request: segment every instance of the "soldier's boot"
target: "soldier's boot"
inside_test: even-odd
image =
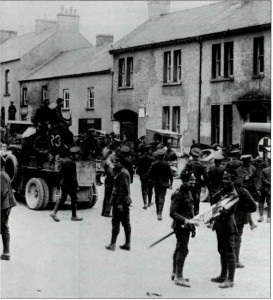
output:
[[[253,230],[258,227],[253,221],[251,213],[249,213],[248,216],[248,218],[251,230]]]
[[[261,222],[264,220],[263,213],[264,215],[264,204],[263,203],[259,203],[258,206],[260,218],[256,221]]]
[[[177,252],[174,252],[173,255],[173,266],[171,278],[172,282],[175,278],[176,274],[176,260]]]
[[[270,223],[271,219],[271,199],[269,199],[267,205],[267,223]],[[268,196],[271,197],[271,195]]]
[[[144,205],[143,209],[147,209],[148,208],[147,201],[147,193],[143,191],[142,190],[142,194]]]
[[[240,251],[240,246],[238,247],[237,245],[235,248],[234,246],[234,250],[236,259],[236,268],[244,268],[244,265],[239,261]]]
[[[183,277],[183,273],[184,263],[186,258],[183,254],[179,253],[177,253],[176,258],[176,277],[174,281],[175,284],[181,286],[186,287],[190,287],[189,280],[184,278]]]
[[[131,241],[131,228],[129,227],[125,229],[125,244],[120,246],[119,245],[120,249],[130,251],[131,249],[131,245],[130,247]]]
[[[3,254],[5,255],[9,255],[10,249],[10,238],[11,237],[7,236],[2,235],[3,249]]]
[[[55,206],[51,214],[50,213],[50,217],[52,217],[54,221],[58,222],[61,220],[57,217],[57,213],[60,206],[62,202],[62,201],[61,197],[60,200],[59,198],[55,204]]]

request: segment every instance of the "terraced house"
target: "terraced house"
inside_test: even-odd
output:
[[[270,1],[226,1],[182,11],[170,12],[170,1],[148,1],[148,20],[118,42],[110,51],[114,58],[113,107],[114,129],[134,139],[145,134],[145,129],[168,129],[182,134],[182,145],[185,150],[191,145],[192,139],[208,144],[219,143],[225,146],[232,143],[238,143],[240,138],[240,129],[245,122],[271,122],[271,87],[271,5]]]
[[[36,105],[41,103],[41,96],[34,99],[29,99],[29,90],[25,87],[21,88],[19,81],[27,76],[60,52],[70,50],[89,47],[92,46],[88,40],[82,36],[79,30],[79,17],[73,8],[65,9],[63,6],[57,16],[57,21],[43,20],[36,20],[35,32],[19,36],[17,36],[17,33],[3,30],[0,31],[1,51],[0,59],[1,73],[1,118],[7,119],[7,110],[11,100],[13,101],[17,109],[16,120],[30,120]]]

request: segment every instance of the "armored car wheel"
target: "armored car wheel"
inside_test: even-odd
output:
[[[39,178],[32,178],[27,182],[25,190],[25,196],[26,202],[28,207],[33,210],[37,210],[41,209],[45,201],[47,196],[50,194],[46,194],[43,183],[43,179]]]
[[[48,205],[49,201],[49,188],[47,183],[44,179],[40,178],[41,181],[43,186],[44,192],[44,199],[42,207],[42,209],[46,209]]]
[[[96,203],[98,199],[97,191],[97,187],[95,183],[93,183],[90,189],[90,201],[88,203],[88,207],[90,208],[94,207],[94,206]]]
[[[19,166],[18,161],[15,155],[11,154],[8,154],[5,160],[6,160],[6,164],[5,169],[10,178],[13,183],[15,182],[19,175]]]

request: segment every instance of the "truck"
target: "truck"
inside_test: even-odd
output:
[[[60,185],[60,169],[62,158],[58,153],[58,148],[63,146],[61,135],[57,131],[52,131],[45,136],[41,136],[37,135],[36,129],[31,122],[25,121],[10,121],[7,125],[7,147],[1,153],[4,157],[6,161],[6,171],[11,179],[12,187],[16,194],[25,198],[26,204],[30,209],[35,210],[46,209],[50,202],[55,202],[60,198],[62,193]],[[79,186],[78,197],[78,202],[85,202],[90,209],[96,204],[97,200],[96,171],[96,160],[80,160],[76,162],[77,170],[77,177]],[[44,149],[40,148],[38,152],[35,145],[42,140],[46,146]],[[48,143],[50,143],[48,150],[47,148]],[[71,201],[68,198],[68,203]]]

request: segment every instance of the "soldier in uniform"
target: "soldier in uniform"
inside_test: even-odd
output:
[[[208,176],[209,188],[211,195],[211,196],[218,192],[222,187],[222,179],[224,171],[224,169],[221,165],[221,163],[224,157],[222,155],[218,154],[217,153],[214,157],[214,164],[208,172]]]
[[[255,212],[257,208],[257,206],[254,200],[248,191],[242,187],[242,179],[238,177],[236,177],[234,183],[237,192],[239,197],[239,200],[236,206],[235,215],[235,220],[237,228],[237,231],[234,236],[234,246],[236,261],[236,268],[243,268],[244,266],[240,261],[239,256],[240,258],[240,251],[242,240],[244,225],[248,223],[248,213]]]
[[[133,179],[134,173],[132,160],[130,156],[130,152],[131,150],[129,146],[127,145],[122,145],[120,148],[120,155],[122,155],[124,157],[123,166],[126,168],[130,175],[131,181],[129,182],[133,183]]]
[[[269,163],[269,166],[263,169],[262,172],[262,178],[261,176],[262,181],[261,192],[261,196],[259,199],[259,209],[260,219],[257,221],[262,222],[263,220],[264,208],[264,204],[266,200],[267,202],[267,221],[269,224],[271,217],[271,166]]]
[[[242,161],[239,159],[240,151],[239,149],[234,149],[236,150],[232,150],[230,153],[231,160],[227,163],[226,168],[227,169],[231,169],[235,170],[241,166],[242,165]]]
[[[242,182],[242,187],[248,190],[251,195],[254,199],[254,200],[258,200],[259,197],[255,182],[255,178],[257,178],[258,177],[256,169],[251,163],[252,155],[248,154],[246,154],[241,156],[242,164],[236,171],[238,172],[238,176],[241,178]],[[249,217],[249,223],[252,231],[254,229],[258,226],[253,222],[251,214],[249,214],[248,219]]]
[[[165,154],[165,160],[169,162],[170,163],[177,160],[177,156],[175,152],[172,149],[172,147],[170,143],[168,143],[167,146],[167,150]]]
[[[186,164],[182,172],[194,172],[196,177],[196,184],[194,190],[192,191],[195,203],[194,207],[195,211],[195,215],[199,214],[200,199],[201,187],[207,185],[208,179],[208,177],[206,169],[202,162],[199,159],[202,154],[202,151],[198,148],[195,147],[191,149],[190,153],[193,159]]]
[[[37,127],[38,131],[42,134],[48,131],[53,123],[54,123],[54,117],[52,109],[49,108],[49,101],[48,99],[44,99],[42,102],[42,106],[38,108],[34,116],[33,121],[34,125]]]
[[[169,164],[164,159],[164,157],[166,150],[162,149],[160,149],[156,152],[158,159],[158,160],[152,163],[148,173],[148,178],[152,180],[154,188],[155,194],[156,211],[158,218],[158,220],[162,221],[162,213],[164,206],[165,199],[166,193],[167,188],[172,188],[173,178],[171,169]]]
[[[177,285],[186,287],[190,287],[188,280],[183,277],[183,271],[185,260],[189,252],[188,247],[189,240],[191,232],[191,237],[194,237],[196,232],[195,229],[195,225],[199,225],[190,220],[194,217],[194,204],[193,197],[191,191],[195,184],[195,179],[194,173],[188,173],[184,172],[181,176],[182,176],[183,183],[177,191],[172,195],[171,199],[170,216],[173,220],[172,228],[174,229],[176,236],[177,241],[175,250],[173,254],[173,270],[171,278],[174,282]]]
[[[9,178],[8,174],[4,171],[5,165],[5,160],[1,155],[1,211],[1,231],[3,246],[3,252],[0,256],[1,260],[10,260],[10,236],[9,227],[8,223],[10,214],[12,207],[16,206],[16,200],[15,200],[11,184],[10,176]]]
[[[67,200],[67,196],[69,195],[71,199],[71,206],[72,214],[71,221],[81,221],[84,219],[77,217],[77,193],[78,187],[77,174],[76,165],[75,161],[79,159],[80,147],[76,146],[71,148],[70,147],[70,152],[71,156],[69,157],[67,156],[62,162],[60,173],[61,177],[61,186],[62,194],[60,199],[56,203],[53,211],[50,215],[54,221],[58,222],[60,221],[57,215],[58,210],[61,205]]]
[[[150,207],[153,203],[152,202],[153,186],[151,181],[148,177],[148,172],[151,165],[155,160],[154,157],[149,154],[149,151],[151,148],[150,144],[145,146],[144,145],[142,150],[144,153],[140,158],[138,162],[138,173],[140,177],[142,194],[144,205],[143,209],[147,209],[148,206]],[[147,196],[148,198],[148,204],[147,203]]]
[[[223,207],[221,214],[215,218],[212,229],[216,231],[218,246],[218,251],[220,255],[221,261],[221,272],[220,276],[211,279],[212,282],[220,283],[219,288],[228,288],[233,287],[234,283],[234,278],[236,265],[236,261],[234,247],[234,236],[237,230],[235,221],[234,217],[234,213],[235,205],[228,210],[225,210]],[[217,197],[217,200],[214,199],[214,203],[227,198],[231,198],[234,200],[239,199],[237,192],[234,186],[234,181],[238,173],[234,170],[227,171],[223,175],[223,189],[214,197]]]
[[[132,202],[130,195],[130,175],[127,170],[124,166],[124,156],[116,156],[114,164],[115,165],[114,170],[115,175],[114,180],[114,186],[111,199],[111,205],[113,206],[112,217],[112,233],[111,240],[110,244],[105,247],[108,250],[115,251],[117,238],[120,231],[120,222],[124,228],[125,236],[125,244],[119,247],[123,250],[130,251],[131,247],[131,235],[130,212],[130,205]]]

